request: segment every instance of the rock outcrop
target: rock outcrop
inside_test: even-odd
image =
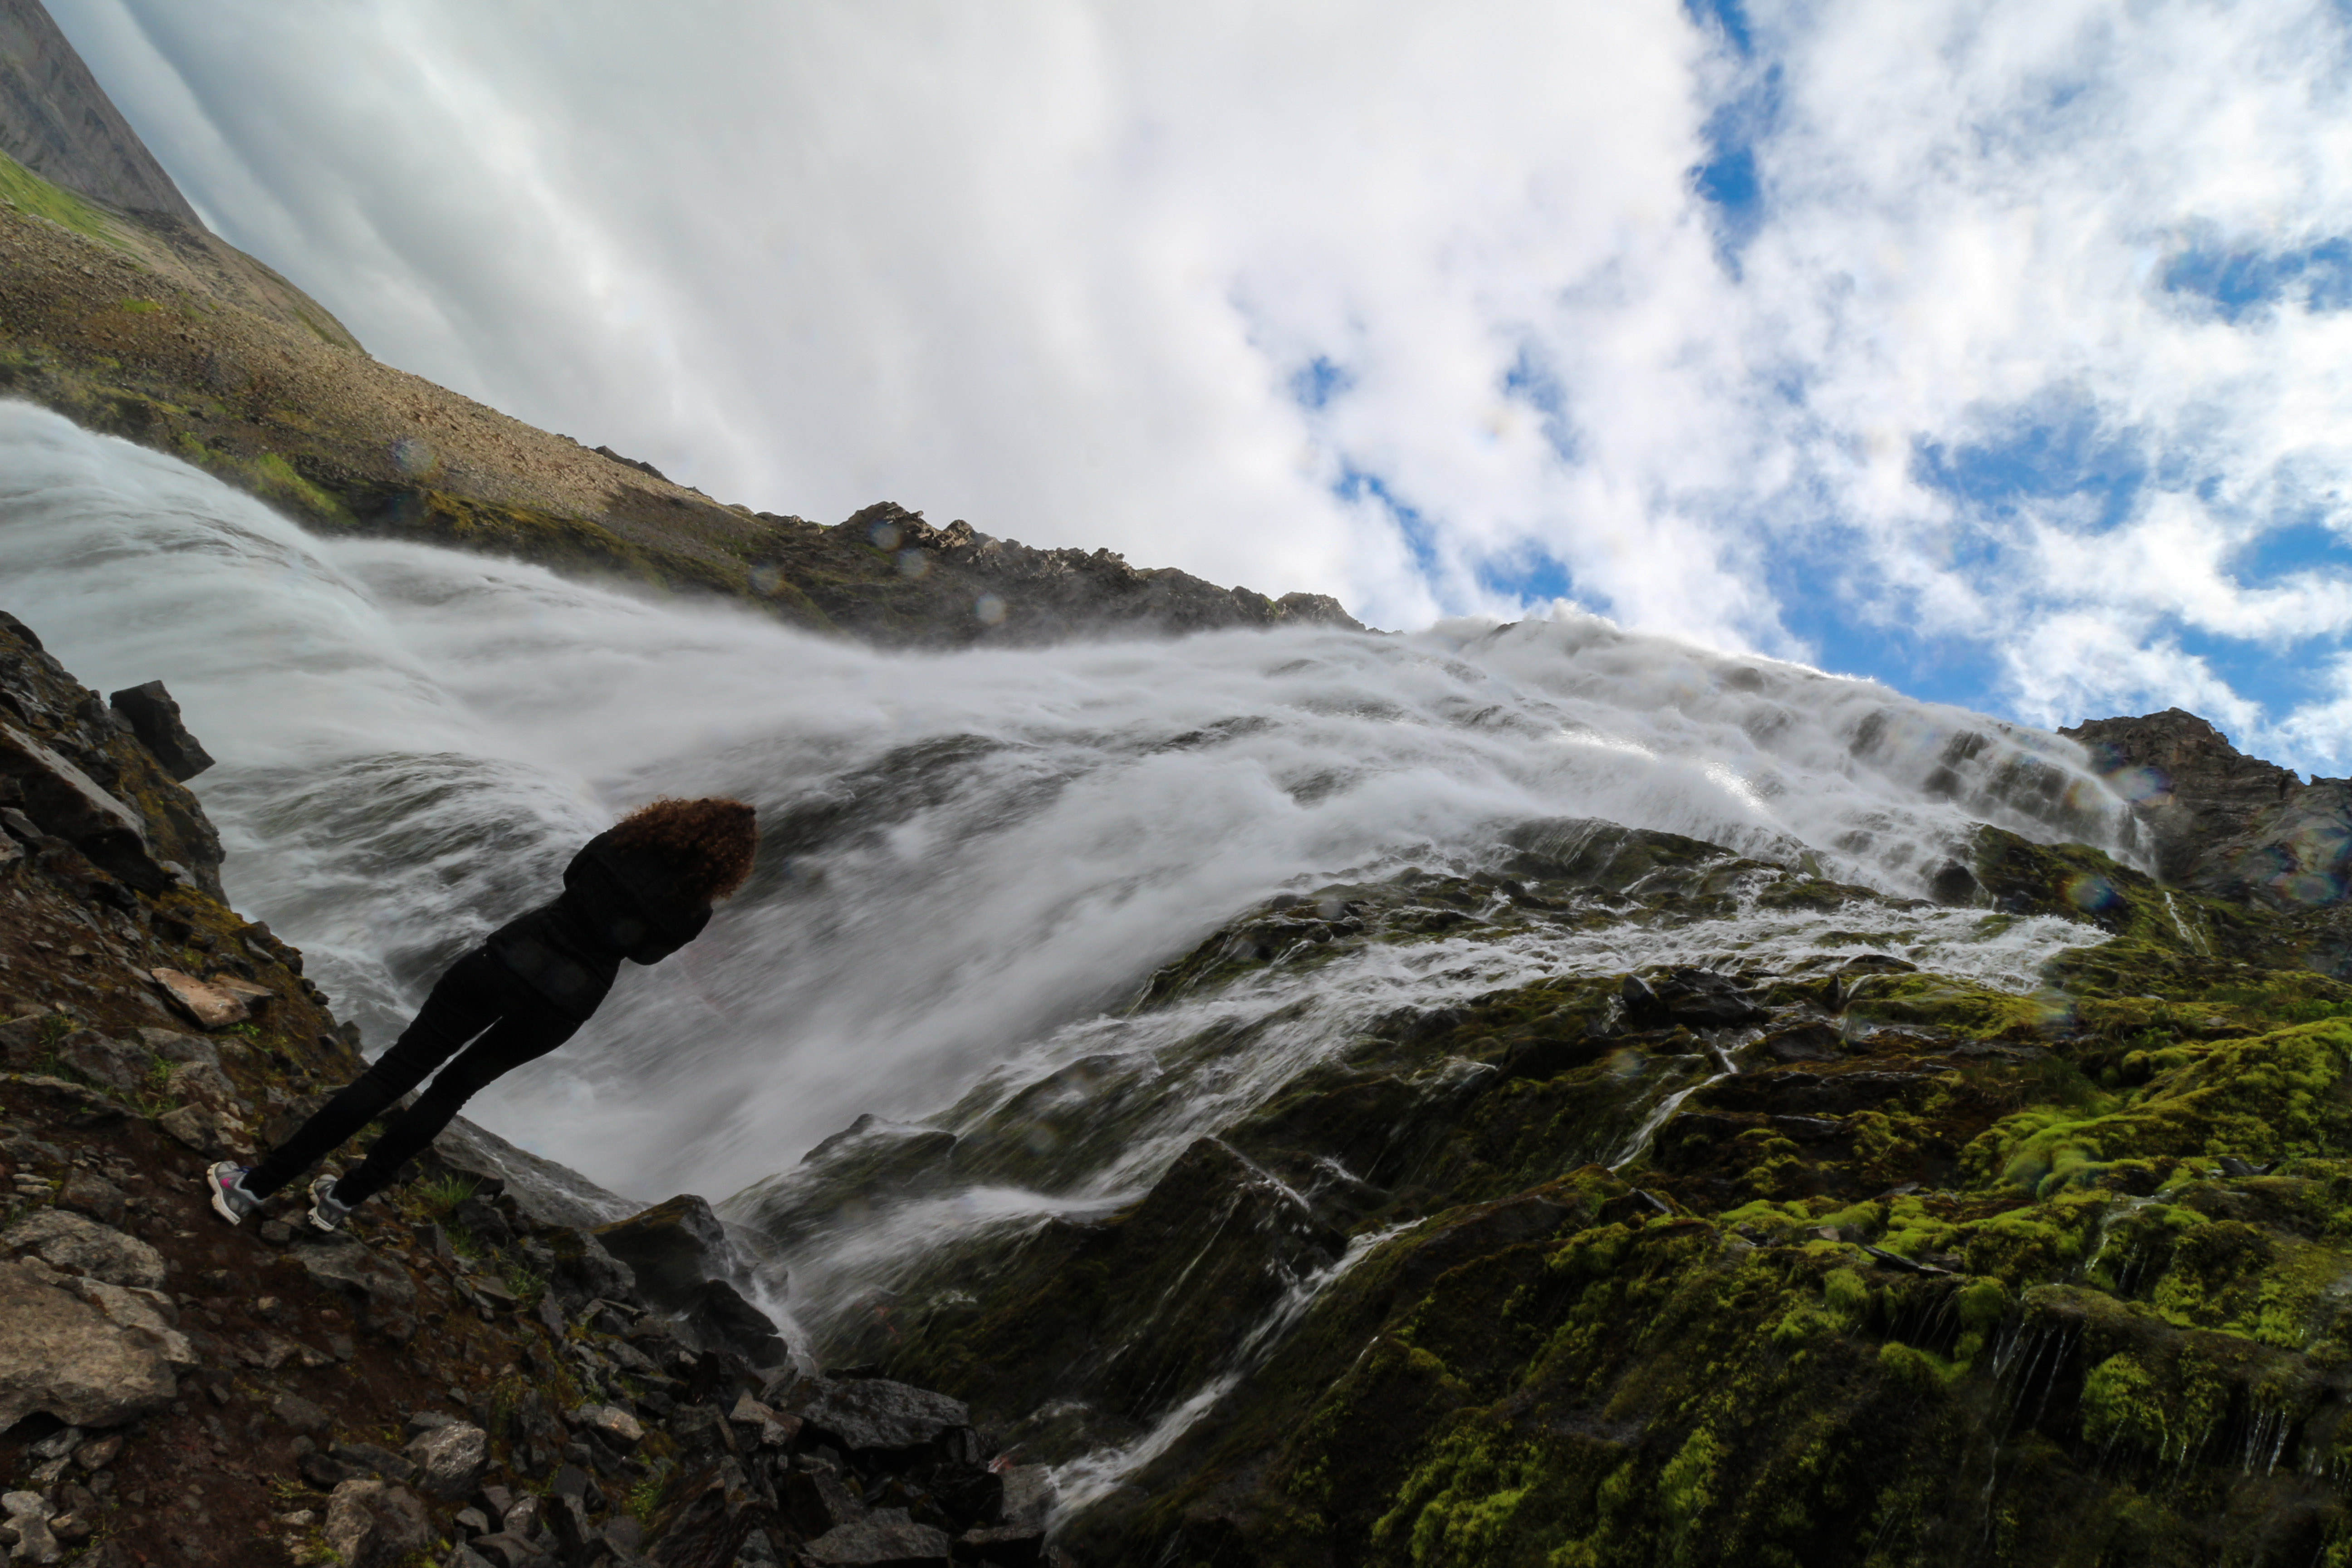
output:
[[[707,1204],[688,1196],[646,1210],[461,1121],[342,1234],[312,1233],[292,1192],[239,1227],[211,1214],[199,1179],[205,1162],[288,1131],[361,1062],[292,949],[208,892],[218,842],[173,772],[201,749],[182,729],[138,731],[71,680],[18,621],[0,616],[0,702],[24,742],[0,754],[0,842],[18,850],[0,864],[0,1472],[14,1477],[0,1539],[15,1562],[196,1567],[260,1561],[467,1568],[762,1568],[790,1561],[950,1561],[1026,1565],[1045,1560],[1043,1478],[1000,1471],[952,1399],[898,1385],[802,1375],[775,1324],[730,1281],[731,1253]],[[150,885],[98,864],[99,836],[131,829],[193,873]],[[235,1017],[212,1016],[158,971],[242,998]],[[649,1289],[598,1239],[597,1226],[645,1264]],[[45,792],[66,766],[80,780],[70,798]]]
[[[2176,709],[2139,717],[2099,720],[2058,731],[2086,745],[2098,769],[2130,800],[2155,837],[2158,873],[2168,881],[2231,900],[2254,901],[2279,910],[2303,910],[2343,903],[2352,893],[2352,780],[2315,778],[2306,784],[2290,770],[2240,753],[2216,728],[2196,715]]]
[[[198,216],[98,83],[38,0],[0,0],[0,153],[46,178],[128,211],[150,212],[193,226]]]
[[[977,1432],[1095,1480],[1056,1537],[1087,1561],[1251,1564],[2067,1563],[2095,1555],[2175,1563],[2352,1551],[2352,1516],[2334,1458],[2352,1424],[2352,1260],[2340,1210],[2352,1184],[2352,989],[2312,961],[2302,912],[2233,883],[2171,887],[2093,850],[1980,831],[1942,910],[1673,835],[1559,821],[1507,833],[1495,869],[1307,889],[1251,911],[1151,977],[1138,1009],[1245,997],[1279,974],[1379,957],[1384,973],[1584,940],[1664,950],[1717,921],[1724,957],[1542,978],[1373,1018],[1192,1147],[1128,1207],[978,1237],[807,1322],[826,1354],[966,1400]],[[1199,1037],[1086,1060],[948,1132],[866,1122],[724,1208],[800,1246],[845,1202],[926,1204],[969,1184],[1056,1190],[1038,1151],[1116,1147],[1136,1135],[1154,1061],[1230,1049],[1237,1022],[1212,1010]],[[1855,932],[1960,920],[1983,934],[2056,916],[2083,933],[2016,991],[1856,944]]]

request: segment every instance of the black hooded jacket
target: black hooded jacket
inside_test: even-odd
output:
[[[583,1020],[593,1013],[614,983],[622,958],[647,966],[667,956],[698,936],[710,918],[710,907],[681,888],[674,867],[659,854],[614,847],[610,831],[589,841],[566,867],[562,895],[498,929],[484,942],[489,952],[559,1011]]]

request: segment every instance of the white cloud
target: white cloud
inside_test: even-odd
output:
[[[2352,461],[2352,313],[2259,306],[2233,321],[2162,281],[2187,250],[2284,252],[2352,233],[2352,131],[2343,20],[2331,8],[2034,0],[1752,5],[1753,59],[1673,5],[475,5],[421,0],[286,8],[249,0],[54,0],[53,11],[202,208],[332,306],[379,354],[550,426],[643,456],[717,494],[829,521],[882,495],[1037,543],[1099,545],[1263,589],[1324,588],[1386,625],[1517,605],[1512,574],[1557,558],[1584,602],[1638,626],[1905,679],[1903,647],[1972,650],[1996,706],[2045,722],[2179,701],[2309,767],[2349,757],[2334,689],[2301,689],[2346,635],[2340,575],[2320,566],[2251,582],[2246,563],[2282,522],[2348,528],[2341,497]],[[2060,447],[2152,476],[2114,521],[2097,494],[1977,495],[1924,482],[1920,454],[1998,450],[2055,423]],[[1690,174],[1725,104],[1758,131],[1761,219],[1729,267]],[[1321,407],[1301,407],[1292,380],[1318,360],[1341,377]],[[1413,539],[1363,487],[1334,492],[1353,473],[1420,517]]]

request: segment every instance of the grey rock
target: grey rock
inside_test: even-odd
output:
[[[582,1228],[558,1228],[523,1244],[525,1253],[543,1273],[569,1312],[583,1313],[593,1300],[623,1301],[634,1299],[636,1293],[633,1271],[606,1252],[592,1232]]]
[[[10,1554],[10,1561],[44,1564],[58,1563],[64,1549],[50,1528],[49,1522],[58,1510],[37,1492],[17,1491],[0,1495],[0,1509],[5,1509],[7,1518],[5,1528],[16,1537]]]
[[[780,1506],[792,1527],[805,1537],[819,1537],[833,1530],[863,1520],[868,1510],[830,1469],[789,1470],[782,1473],[778,1489]]]
[[[243,1117],[249,1109],[231,1080],[217,1065],[203,1062],[186,1062],[173,1068],[166,1079],[165,1092],[172,1097],[205,1105],[216,1112]]]
[[[950,1562],[950,1540],[945,1531],[908,1521],[901,1510],[884,1510],[866,1520],[838,1527],[812,1541],[803,1550],[810,1561],[832,1568],[924,1568]]]
[[[493,1568],[527,1568],[530,1564],[551,1560],[540,1552],[525,1536],[509,1531],[499,1531],[476,1538],[460,1551],[469,1550],[478,1560],[490,1563]]]
[[[432,1153],[449,1170],[500,1184],[500,1204],[511,1206],[530,1229],[587,1229],[629,1214],[635,1205],[563,1165],[530,1153],[459,1116],[436,1139]]]
[[[128,1287],[158,1289],[164,1283],[167,1269],[161,1253],[146,1243],[68,1210],[51,1209],[37,1212],[0,1236],[0,1247],[11,1252],[33,1251],[54,1268]]]
[[[75,1452],[83,1441],[86,1435],[81,1427],[69,1425],[27,1446],[26,1453],[36,1459],[45,1461],[64,1458]]]
[[[123,1095],[135,1095],[146,1087],[152,1058],[142,1047],[113,1038],[93,1030],[79,1030],[58,1041],[56,1053],[60,1063],[93,1082]]]
[[[170,1402],[179,1392],[174,1372],[159,1347],[72,1293],[56,1275],[37,1264],[0,1262],[0,1320],[8,1329],[0,1338],[0,1430],[39,1410],[76,1426],[116,1427]]]
[[[643,1428],[634,1415],[615,1405],[593,1404],[581,1406],[571,1413],[570,1420],[624,1452],[634,1447],[645,1437]]]
[[[208,1160],[233,1157],[244,1152],[235,1139],[231,1128],[214,1109],[203,1104],[186,1104],[157,1119],[157,1126],[179,1143]]]
[[[104,1469],[119,1457],[127,1442],[123,1434],[116,1433],[80,1445],[73,1454],[74,1463],[84,1470],[94,1472]]]
[[[16,727],[0,721],[0,772],[14,778],[24,800],[24,812],[40,827],[72,843],[96,865],[142,890],[159,891],[174,884],[174,879],[155,862],[148,848],[144,822],[136,812],[108,793],[70,760]]]
[[[375,1254],[357,1241],[342,1237],[293,1246],[288,1252],[314,1283],[325,1288],[364,1296],[373,1304],[404,1311],[415,1307],[415,1287],[404,1270]]]
[[[197,215],[43,8],[11,5],[0,33],[7,65],[0,82],[8,104],[8,151],[13,159],[50,182],[130,211],[204,235]],[[39,641],[13,616],[0,616],[0,625],[37,650]]]
[[[337,1485],[329,1500],[322,1535],[344,1568],[392,1568],[412,1554],[434,1548],[437,1537],[423,1502],[404,1488],[376,1480],[353,1479]]]
[[[966,1405],[936,1393],[882,1379],[836,1379],[806,1376],[794,1384],[782,1404],[783,1413],[799,1416],[825,1441],[846,1452],[900,1451],[925,1447],[971,1426]]]
[[[679,1309],[679,1321],[688,1337],[704,1350],[729,1350],[756,1367],[774,1367],[787,1363],[790,1353],[774,1322],[724,1279],[707,1279],[693,1290]]]
[[[453,1502],[470,1494],[489,1464],[489,1439],[484,1429],[467,1424],[455,1423],[425,1432],[409,1443],[404,1453],[417,1467],[417,1488],[428,1497]]]
[[[211,1040],[178,1030],[151,1026],[135,1030],[138,1042],[152,1054],[173,1063],[201,1063],[218,1068],[221,1065],[219,1047]]]
[[[170,1298],[159,1290],[118,1286],[96,1279],[72,1278],[65,1285],[119,1327],[128,1332],[135,1342],[153,1348],[172,1367],[183,1369],[196,1366],[199,1359],[189,1339],[176,1331],[177,1309]]]
[[[1737,1026],[1762,1021],[1768,1015],[1734,979],[1723,974],[1690,967],[1675,967],[1655,982],[1652,988],[1655,998],[1674,1022],[1694,1028]]]
[[[691,1304],[704,1282],[726,1272],[727,1245],[723,1227],[705,1199],[683,1194],[625,1219],[595,1227],[594,1235],[610,1255],[631,1268],[639,1294],[664,1310],[680,1310]]]
[[[297,1394],[289,1393],[280,1395],[272,1405],[272,1412],[279,1421],[299,1433],[315,1434],[326,1431],[331,1423],[327,1412],[315,1403]]]
[[[114,1227],[121,1224],[126,1211],[127,1196],[119,1187],[90,1172],[75,1170],[68,1173],[56,1201],[58,1207],[80,1214],[106,1226]]]
[[[33,1061],[45,1051],[46,1021],[51,1015],[37,1012],[0,1023],[0,1058],[12,1069],[20,1068]]]
[[[1033,1526],[1042,1531],[1050,1518],[1056,1496],[1051,1467],[1043,1465],[1010,1466],[999,1473],[1003,1485],[1002,1522],[1007,1526]]]
[[[214,760],[186,728],[179,707],[160,679],[111,693],[108,701],[174,781],[184,783],[214,765]]]
[[[681,1454],[697,1463],[714,1461],[719,1455],[737,1452],[737,1445],[730,1429],[730,1424],[717,1409],[705,1405],[689,1405],[677,1410],[668,1420],[668,1429]]]
[[[584,1503],[578,1496],[558,1493],[544,1499],[541,1512],[542,1523],[554,1537],[562,1556],[569,1562],[585,1562],[597,1539]]]

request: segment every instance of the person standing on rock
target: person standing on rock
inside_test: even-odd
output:
[[[506,1072],[558,1048],[593,1015],[614,984],[621,959],[650,965],[679,950],[705,929],[714,902],[735,892],[751,870],[758,835],[753,808],[735,799],[662,799],[639,808],[583,847],[565,868],[562,895],[499,929],[445,972],[396,1043],[253,1168],[222,1161],[205,1176],[215,1211],[236,1225],[440,1068],[429,1089],[390,1122],[357,1168],[340,1177],[321,1176],[310,1186],[310,1223],[322,1231],[339,1230],[352,1209],[391,1183],[402,1167],[437,1135],[474,1093]]]

